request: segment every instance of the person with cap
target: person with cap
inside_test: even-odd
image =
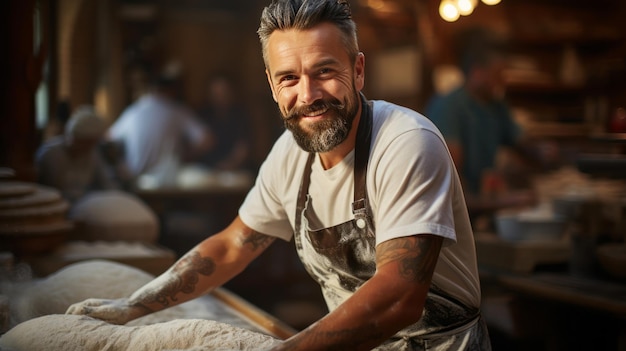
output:
[[[81,106],[75,110],[65,127],[64,133],[43,143],[36,152],[35,163],[38,183],[58,189],[61,193],[70,203],[74,203],[91,190],[112,189],[118,188],[112,174],[100,154],[98,147],[106,129],[106,123],[91,106]]]

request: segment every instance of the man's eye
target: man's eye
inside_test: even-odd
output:
[[[281,77],[280,81],[283,82],[289,81],[293,81],[293,80],[297,79],[297,77],[293,75],[289,75]]]
[[[319,70],[320,75],[327,75],[331,73],[333,71],[329,68],[322,68],[321,70],[320,68],[320,72]]]

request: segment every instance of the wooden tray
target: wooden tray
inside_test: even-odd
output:
[[[295,329],[281,321],[275,317],[253,305],[237,295],[224,288],[217,288],[212,291],[210,295],[222,303],[235,311],[257,328],[277,338],[284,340],[297,333]]]

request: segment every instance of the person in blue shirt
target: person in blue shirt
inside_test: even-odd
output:
[[[465,199],[473,227],[479,230],[490,229],[492,214],[500,209],[535,205],[537,200],[531,181],[534,175],[560,164],[560,149],[556,142],[548,140],[531,139],[516,122],[504,94],[505,90],[504,70],[506,66],[507,52],[505,44],[483,28],[472,28],[459,37],[461,45],[459,66],[464,75],[464,81],[459,87],[446,94],[435,96],[426,108],[426,114],[439,129],[444,137],[462,183]]]
[[[504,86],[503,71],[506,61],[505,51],[500,43],[482,37],[478,40],[474,37],[465,40],[467,47],[462,56],[461,67],[465,76],[464,84],[446,95],[434,98],[425,113],[436,125],[445,137],[447,144],[463,183],[466,192],[476,194],[481,192],[484,171],[494,169],[497,154],[502,146],[516,147],[521,137],[521,129],[514,120],[509,107],[504,99]]]

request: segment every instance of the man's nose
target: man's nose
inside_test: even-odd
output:
[[[322,92],[321,88],[319,84],[316,80],[306,76],[300,77],[299,86],[298,98],[301,104],[309,105],[318,100],[322,98]]]

